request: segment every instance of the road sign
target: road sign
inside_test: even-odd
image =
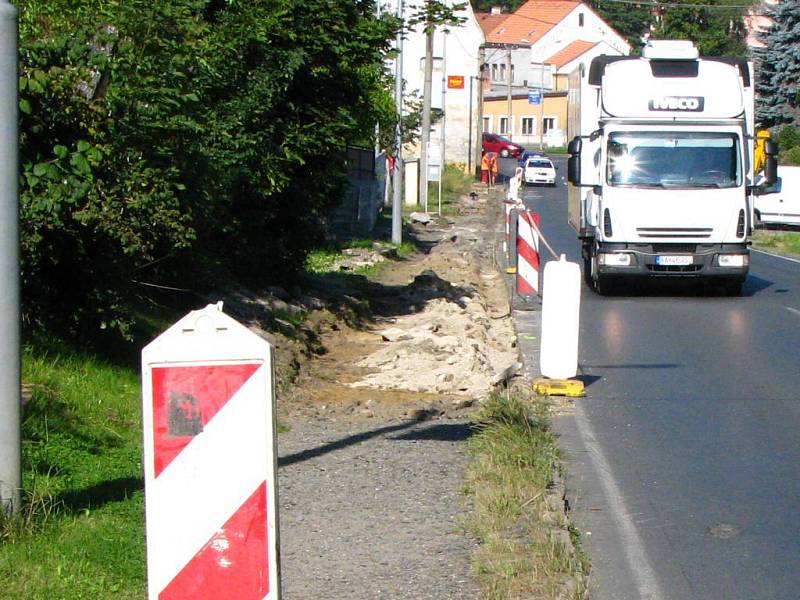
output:
[[[275,409],[272,346],[221,311],[220,303],[190,313],[142,350],[143,404],[148,582],[149,600],[196,599],[278,600],[279,596],[278,535],[276,484]]]
[[[447,87],[450,89],[464,89],[465,85],[465,77],[462,75],[449,75],[447,78]]]
[[[537,105],[541,104],[542,98],[541,90],[537,89],[530,89],[528,92],[528,100],[529,104]]]

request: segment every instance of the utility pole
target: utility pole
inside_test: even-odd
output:
[[[402,56],[403,42],[402,27],[398,32],[396,38],[397,55],[395,61],[395,95],[397,118],[395,143],[396,147],[393,182],[392,221],[392,243],[399,245],[402,241],[402,186],[403,182],[402,129],[403,107],[403,63]],[[404,7],[403,0],[398,0],[398,18],[402,24]]]
[[[479,70],[477,90],[478,96],[478,107],[476,125],[475,159],[474,163],[476,171],[479,171],[481,162],[482,152],[483,115],[483,86],[485,67],[485,45],[479,46]]]
[[[429,20],[425,24],[425,32],[426,46],[424,68],[423,102],[421,126],[420,155],[419,200],[423,207],[424,213],[428,212],[428,147],[430,136],[431,112],[432,75],[433,63],[434,26]]]
[[[544,119],[544,71],[545,63],[541,63],[540,67],[540,118],[539,129],[540,133],[539,140],[539,150],[543,152],[543,146],[544,124],[543,117]]]
[[[0,509],[14,514],[19,509],[21,480],[20,396],[20,288],[19,265],[19,192],[18,187],[19,167],[18,142],[18,11],[6,0],[0,0]]]
[[[512,116],[512,85],[511,68],[512,64],[511,57],[511,48],[507,48],[506,52],[507,76],[506,80],[507,86],[507,134],[509,139],[513,139]]]

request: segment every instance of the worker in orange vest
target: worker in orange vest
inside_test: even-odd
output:
[[[481,161],[481,182],[488,185],[489,181],[489,158],[487,153],[483,151]]]
[[[499,171],[499,165],[496,153],[492,152],[493,153],[489,153],[489,187],[493,187],[496,181],[497,176]]]

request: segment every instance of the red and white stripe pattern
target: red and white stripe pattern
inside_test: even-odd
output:
[[[539,290],[539,275],[540,269],[539,246],[539,234],[536,226],[539,222],[539,215],[526,210],[519,213],[517,240],[517,262],[516,291],[518,295],[527,296],[538,294]]]
[[[264,362],[246,362],[238,364],[225,363],[151,367],[149,381],[145,381],[145,464],[149,598],[161,600],[193,599],[204,600],[260,600],[277,598],[278,581],[276,547],[276,515],[271,513],[274,506],[274,446],[271,408],[265,392],[271,388],[271,373]],[[147,393],[153,398],[149,407]]]

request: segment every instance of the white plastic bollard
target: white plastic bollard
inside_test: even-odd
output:
[[[542,325],[540,355],[540,369],[543,376],[553,379],[569,379],[577,374],[581,278],[580,266],[576,263],[568,262],[562,253],[559,261],[549,261],[544,268],[543,280]]]

